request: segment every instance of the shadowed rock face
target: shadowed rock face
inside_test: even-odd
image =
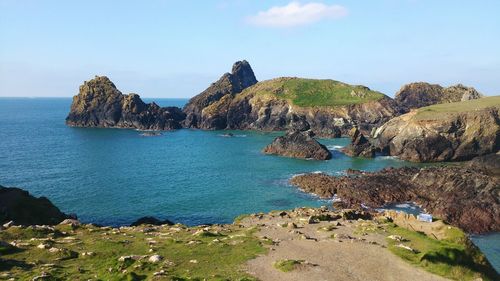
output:
[[[187,117],[184,122],[184,126],[190,128],[215,129],[222,129],[226,128],[226,119],[225,115],[228,104],[232,98],[243,90],[257,83],[256,78],[250,65],[246,60],[236,62],[233,66],[231,73],[226,73],[217,81],[201,93],[190,100],[183,110]],[[204,110],[214,103],[220,101],[221,105],[213,109],[209,112]]]
[[[74,96],[70,111],[66,120],[67,125],[79,127],[103,127],[134,128],[142,130],[171,130],[181,128],[180,122],[186,117],[179,107],[159,107],[156,103],[145,104],[137,94],[123,95],[107,77],[103,76],[97,76],[93,80],[87,81],[80,87],[78,95]]]
[[[18,188],[11,188],[0,186],[0,223],[5,223],[11,221],[16,225],[54,225],[59,223],[65,219],[73,217],[63,213],[46,198],[44,197],[37,198],[32,196],[28,192]]]
[[[418,82],[409,84],[403,86],[395,96],[396,103],[400,106],[407,109],[413,109],[427,106],[435,104],[455,102],[476,99],[483,97],[482,95],[473,88],[464,86],[459,84],[446,88],[436,84],[431,84],[423,82]]]
[[[309,174],[296,176],[290,182],[305,191],[316,194],[324,198],[330,198],[335,194],[341,198],[345,207],[356,208],[363,204],[373,208],[381,207],[388,203],[415,202],[434,215],[471,233],[484,233],[494,231],[500,231],[500,179],[472,169],[453,167],[435,167],[431,168],[401,168],[397,169],[391,168],[372,173],[357,173],[353,175],[341,177],[336,177],[323,174]]]
[[[293,131],[294,132],[289,132],[284,136],[277,137],[274,141],[263,149],[263,153],[267,154],[271,154],[289,157],[306,159],[325,160],[331,159],[331,153],[326,147],[318,142],[312,137],[311,132],[307,132]]]
[[[132,223],[130,226],[137,226],[146,224],[149,225],[173,225],[173,222],[172,222],[168,220],[160,220],[154,217],[147,216],[139,219]]]

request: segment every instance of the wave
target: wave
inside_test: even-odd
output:
[[[336,145],[327,145],[327,148],[330,150],[340,150],[346,146]]]

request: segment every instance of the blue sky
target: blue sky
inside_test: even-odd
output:
[[[225,72],[229,71],[233,62],[242,59],[249,60],[259,81],[281,76],[294,76],[314,78],[329,78],[355,84],[363,84],[392,96],[403,84],[416,81],[425,81],[447,85],[461,83],[471,86],[488,95],[500,95],[500,1],[390,0],[345,1],[257,1],[253,0],[175,1],[160,0],[138,1],[57,1],[31,0],[0,0],[0,96],[72,96],[76,94],[81,83],[97,75],[108,75],[123,93],[135,92],[144,97],[190,97],[200,92]]]

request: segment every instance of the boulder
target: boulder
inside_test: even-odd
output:
[[[146,216],[147,217],[142,217],[137,220],[130,225],[130,226],[149,225],[173,225],[174,223],[168,220],[160,220],[154,217]]]
[[[73,218],[73,217],[63,213],[46,198],[44,197],[37,198],[29,194],[28,192],[18,188],[11,188],[0,186],[0,224],[8,223],[11,225],[56,225],[68,218]]]
[[[263,153],[267,154],[271,154],[295,158],[322,160],[330,160],[332,156],[330,151],[326,147],[315,140],[312,136],[311,132],[290,131],[284,136],[277,137],[274,141],[263,149]]]
[[[180,108],[174,107],[161,107],[154,103],[145,104],[138,94],[133,94],[123,95],[111,81],[107,76],[97,76],[93,79],[85,82],[80,86],[78,95],[74,96],[70,111],[66,119],[66,124],[70,126],[81,127],[100,127],[133,128],[143,130],[172,130],[181,128],[180,122],[185,119],[185,115]]]

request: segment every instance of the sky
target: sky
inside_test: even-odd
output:
[[[198,94],[230,69],[235,61],[246,59],[251,65],[259,81],[285,76],[332,79],[354,84],[362,84],[391,96],[404,84],[417,81],[424,81],[448,86],[459,83],[474,87],[485,95],[500,95],[500,1],[420,0],[295,1],[219,0],[191,1],[187,0],[111,1],[0,0],[0,97],[70,97],[77,94],[79,85],[97,75],[107,75],[123,93],[136,93],[144,97],[173,98],[187,98]]]

